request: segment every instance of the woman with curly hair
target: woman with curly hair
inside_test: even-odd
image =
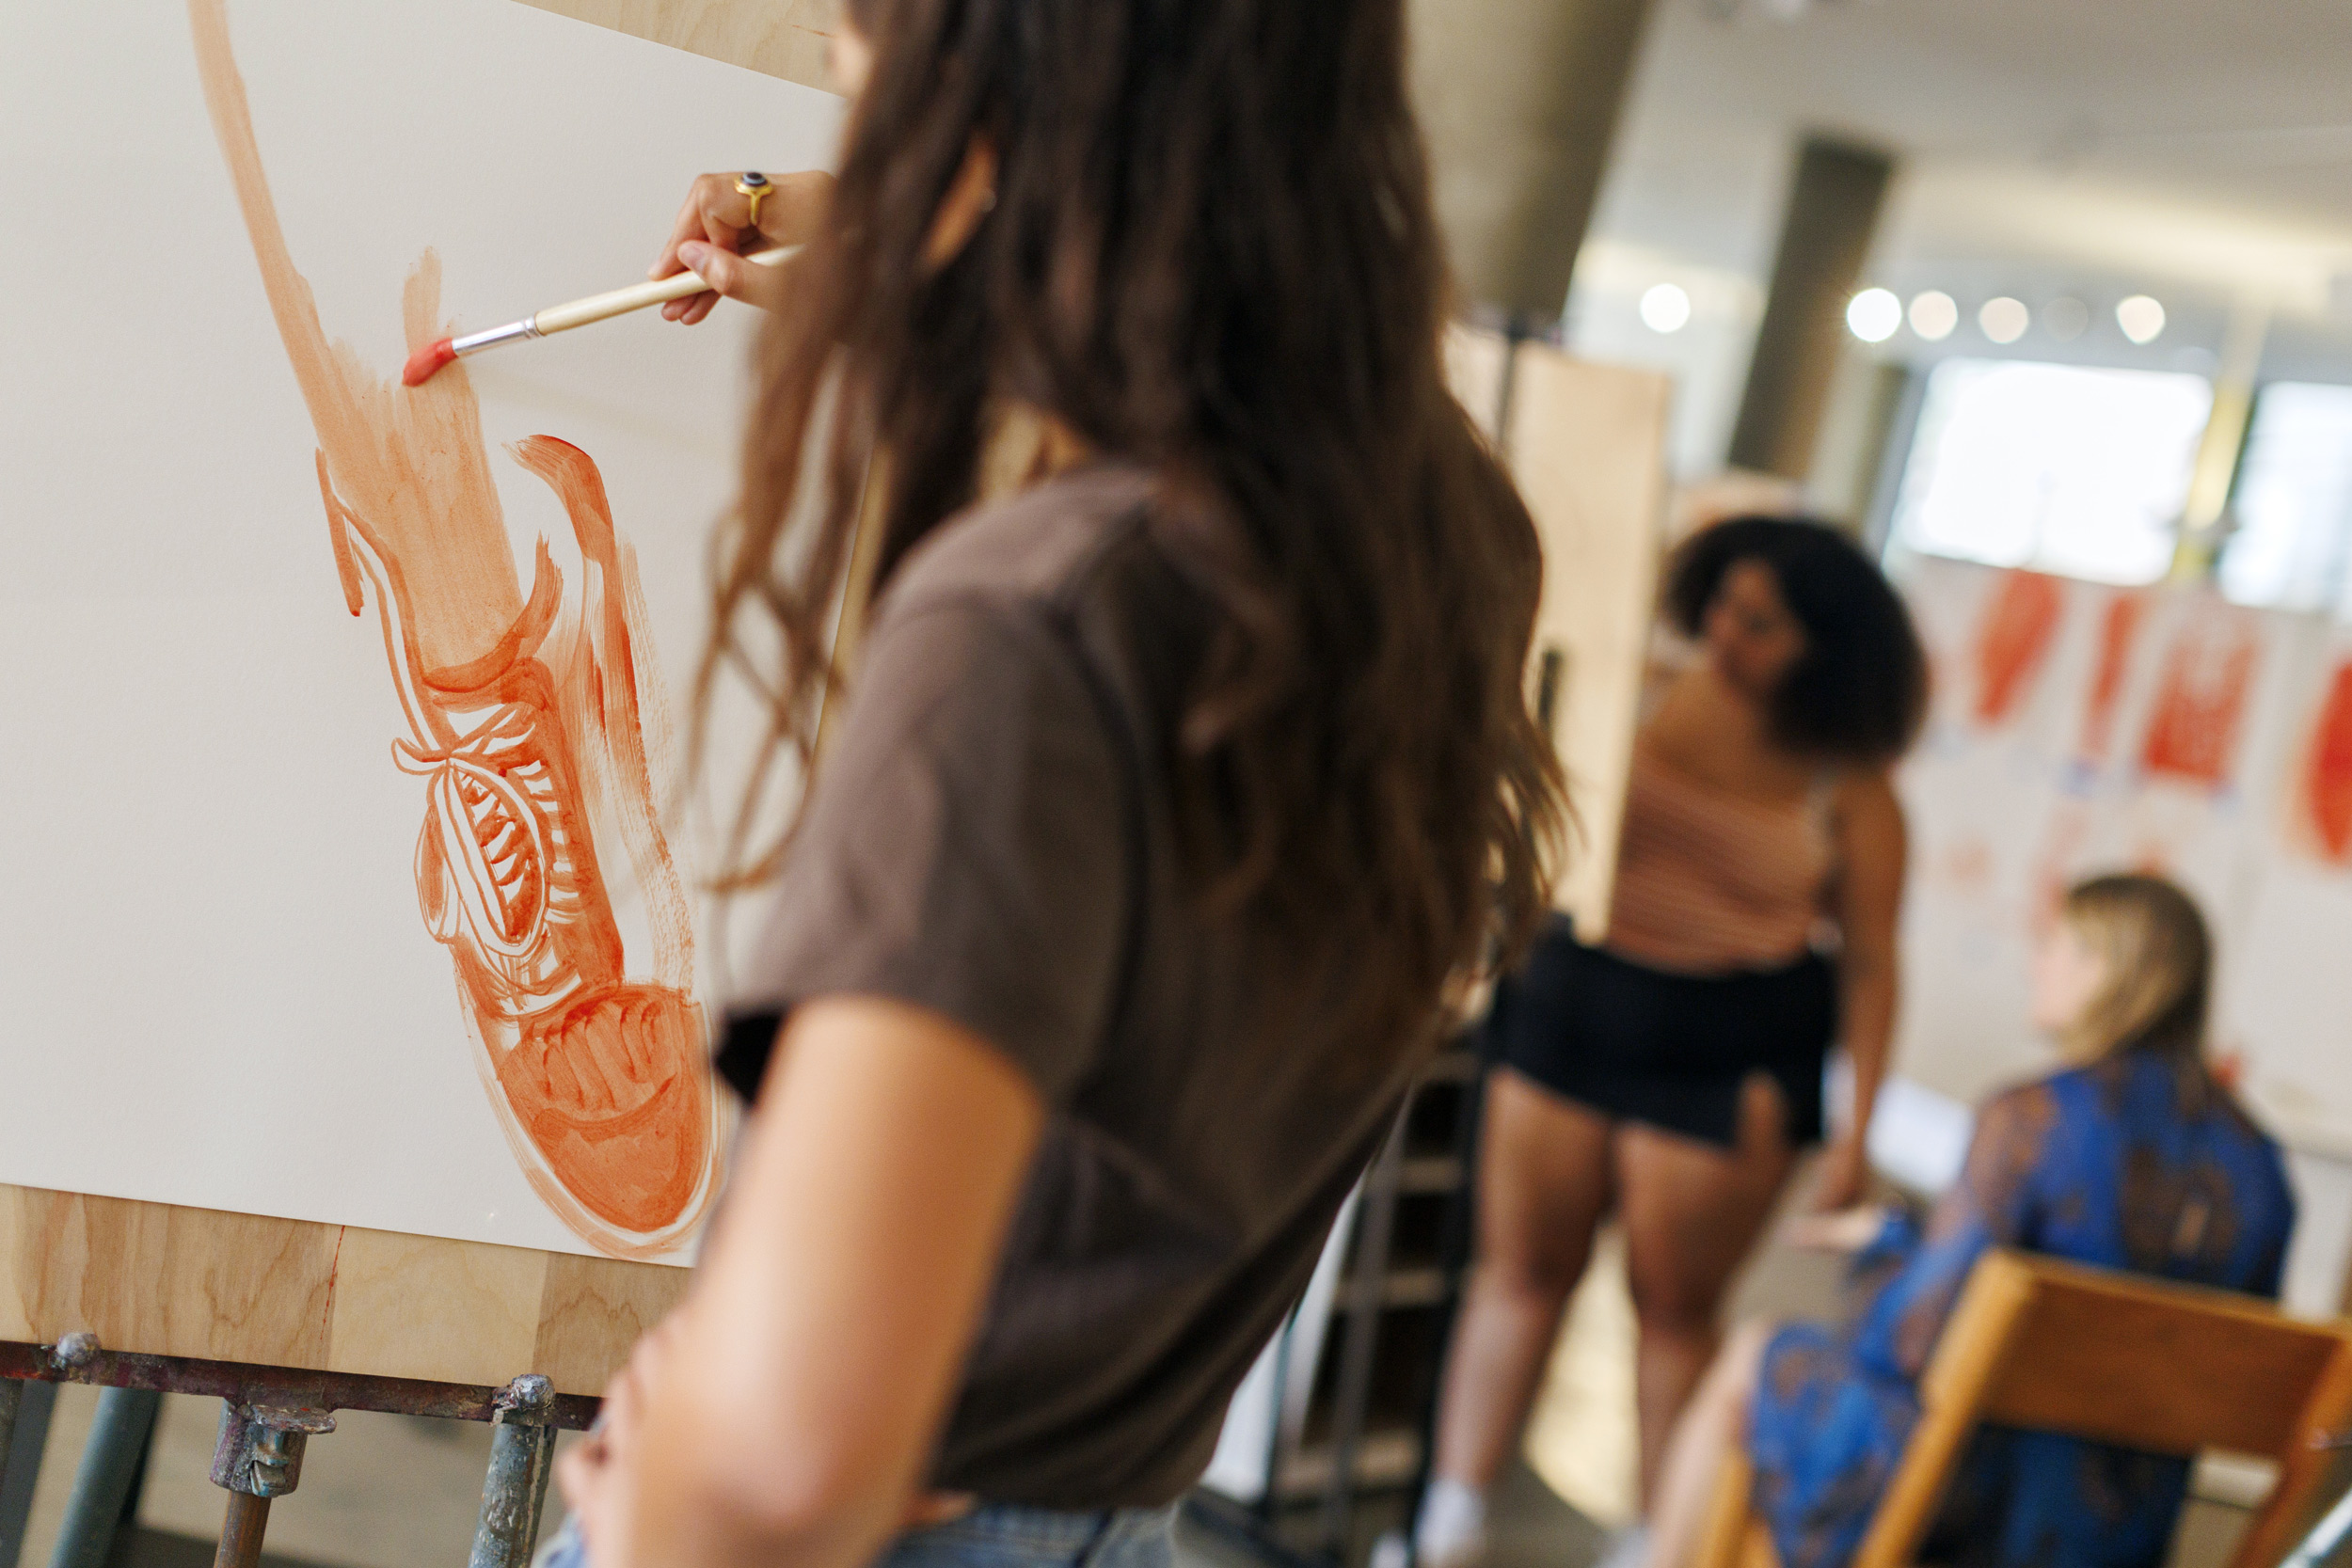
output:
[[[1896,925],[1905,873],[1905,828],[1888,771],[1917,734],[1925,707],[1925,659],[1906,610],[1875,564],[1839,531],[1814,521],[1746,516],[1716,525],[1685,543],[1669,571],[1663,612],[1706,655],[1668,688],[1637,738],[1608,937],[1590,946],[1559,919],[1523,969],[1499,987],[1486,1029],[1497,1068],[1489,1079],[1478,1174],[1477,1255],[1449,1354],[1433,1474],[1416,1534],[1422,1568],[1459,1568],[1482,1544],[1486,1492],[1518,1442],[1570,1295],[1586,1268],[1597,1228],[1613,1210],[1623,1221],[1639,1339],[1636,1384],[1645,1497],[1672,1423],[1717,1350],[1722,1302],[1805,1147],[1823,1137],[1823,1062],[1839,1038],[1852,1066],[1855,1113],[1824,1159],[1816,1202],[1836,1209],[1860,1194],[1868,1115],[1883,1073],[1897,999]]]

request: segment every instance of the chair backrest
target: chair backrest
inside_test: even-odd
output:
[[[2208,1448],[2277,1459],[2280,1478],[2241,1542],[2233,1568],[2271,1568],[2309,1513],[2328,1465],[2314,1440],[2352,1420],[2352,1327],[2294,1320],[2252,1297],[2147,1279],[2019,1253],[1994,1251],[1979,1261],[1922,1381],[1922,1416],[1856,1560],[1856,1568],[1904,1568],[1918,1545],[1968,1433],[1986,1422],[2053,1432],[2185,1457]]]
[[[2292,1443],[2315,1384],[2347,1341],[2340,1327],[2286,1318],[2266,1303],[2234,1293],[2175,1285],[2006,1252],[1981,1264],[1987,1293],[2007,1293],[2017,1287],[1998,1276],[2008,1273],[2026,1284],[2026,1300],[2011,1318],[2005,1344],[1977,1402],[1979,1421],[2055,1432],[2185,1457],[2208,1448],[2276,1457]]]

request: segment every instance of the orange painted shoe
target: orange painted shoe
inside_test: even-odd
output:
[[[407,734],[393,744],[395,765],[421,780],[425,815],[414,863],[424,926],[451,952],[484,1085],[521,1169],[553,1210],[584,1241],[615,1257],[656,1258],[688,1243],[719,1185],[720,1106],[691,987],[693,942],[688,899],[665,841],[639,709],[640,661],[633,561],[614,530],[600,476],[584,451],[545,436],[516,443],[511,454],[558,495],[580,549],[580,581],[567,586],[542,541],[527,597],[518,579],[469,378],[458,364],[412,391],[379,374],[348,344],[327,341],[310,286],[294,265],[266,179],[220,0],[190,0],[190,22],[204,94],[281,341],[318,439],[317,470],[346,607],[357,617],[373,598]],[[427,250],[403,288],[404,327],[411,352],[439,337],[437,260]],[[604,861],[629,877],[651,935],[632,974],[598,855],[597,833],[611,835]]]
[[[497,643],[498,659],[458,672],[424,670],[410,634],[404,576],[329,485],[326,493],[338,557],[355,611],[373,597],[410,736],[393,743],[395,765],[425,781],[425,813],[415,861],[420,907],[428,931],[453,951],[485,1085],[516,1157],[539,1195],[581,1237],[615,1257],[653,1257],[681,1242],[702,1216],[714,1186],[717,1109],[700,1009],[682,988],[627,980],[623,946],[581,801],[580,759],[561,703],[562,682],[540,657],[565,591],[543,546],[526,610]],[[613,675],[599,666],[582,686],[602,690]]]

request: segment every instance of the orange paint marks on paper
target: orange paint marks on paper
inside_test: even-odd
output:
[[[2168,650],[2139,760],[2146,773],[2217,789],[2230,783],[2260,653],[2259,640],[2250,626],[2233,618],[2216,617],[2185,626]]]
[[[664,837],[637,694],[652,669],[634,572],[593,460],[569,444],[540,435],[516,444],[511,455],[556,494],[580,557],[580,581],[567,581],[541,538],[528,594],[516,572],[469,378],[461,364],[405,392],[326,333],[284,242],[230,43],[223,0],[187,0],[205,94],[279,332],[318,437],[317,471],[341,598],[355,617],[373,609],[400,717],[392,764],[419,780],[423,821],[414,849],[415,891],[426,934],[448,948],[481,1079],[516,1160],[548,1207],[581,1239],[613,1257],[661,1257],[688,1242],[718,1188],[721,1111],[692,982],[692,934],[685,889]],[[405,331],[412,349],[438,337],[438,265],[428,250],[403,293]],[[628,953],[610,883],[627,878],[652,934],[648,954]]]
[[[2130,659],[2145,617],[2147,599],[2141,593],[2118,593],[2109,602],[2101,620],[2097,659],[2087,699],[2077,753],[2085,762],[2095,764],[2104,762],[2108,754]]]
[[[2352,660],[2338,664],[2311,730],[2304,759],[2297,800],[2298,814],[2321,857],[2337,865],[2352,867]]]
[[[1995,726],[2013,720],[2048,657],[2064,613],[2064,589],[2058,579],[2041,573],[2014,570],[2005,573],[1994,590],[1979,633],[1976,647],[1977,697],[1973,713],[1981,725]]]
[[[2062,799],[2052,817],[2031,872],[2028,927],[2037,942],[2048,937],[2058,923],[2068,888],[2073,884],[2079,854],[2090,826],[2088,810],[2080,799]]]
[[[1991,889],[1995,875],[1996,862],[1991,845],[1979,835],[1971,833],[1951,844],[1934,863],[1942,881],[1955,892],[1970,895],[1982,895]]]

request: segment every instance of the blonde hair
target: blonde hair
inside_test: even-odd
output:
[[[2102,1056],[2135,1048],[2192,1056],[2202,1049],[2212,988],[2213,946],[2206,921],[2190,896],[2168,879],[2145,875],[2110,875],[2089,879],[2072,888],[2061,904],[2060,916],[2102,962],[2106,973],[2100,989],[2067,1032],[2069,1046],[2084,1056]]]

